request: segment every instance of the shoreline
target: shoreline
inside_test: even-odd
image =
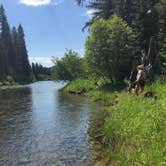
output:
[[[8,90],[13,89],[22,88],[27,87],[30,85],[28,84],[24,85],[14,85],[4,86],[0,86],[0,90],[7,90],[10,89]]]
[[[152,97],[148,98],[141,96],[137,96],[133,94],[128,94],[124,88],[115,89],[99,87],[97,88],[94,83],[89,80],[76,80],[67,84],[62,90],[63,92],[80,95],[84,95],[94,102],[99,102],[103,104],[103,108],[105,116],[100,116],[103,118],[96,123],[97,128],[90,132],[95,133],[96,145],[97,154],[95,162],[95,166],[102,166],[122,164],[133,165],[138,165],[144,162],[143,166],[151,163],[151,165],[158,165],[165,161],[165,155],[164,155],[166,144],[164,137],[166,138],[166,131],[163,127],[166,123],[165,124],[166,114],[165,106],[166,100],[166,83],[161,81],[157,81],[151,85],[146,85],[145,91],[155,91],[157,96]],[[158,148],[154,151],[154,147]],[[157,154],[158,158],[154,158]],[[142,156],[146,156],[143,159]],[[156,141],[154,141],[154,137]]]
[[[14,83],[12,85],[12,83],[9,85],[0,85],[0,90],[10,89],[14,89],[28,87],[30,84],[35,83],[40,81],[33,81],[31,82],[30,82],[26,84],[22,84]],[[53,80],[39,80],[42,81],[55,81]]]

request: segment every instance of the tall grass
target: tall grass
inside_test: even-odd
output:
[[[70,83],[64,88],[64,91],[81,91],[84,89],[87,95],[91,99],[98,102],[102,102],[104,105],[110,106],[106,109],[108,112],[111,112],[105,121],[106,121],[102,129],[101,127],[101,133],[104,129],[103,143],[104,141],[102,152],[103,150],[103,155],[109,164],[114,166],[118,165],[129,166],[166,166],[166,83],[158,81],[151,85],[146,87],[145,91],[152,91],[156,93],[156,98],[146,98],[142,96],[137,96],[133,94],[127,94],[127,92],[123,90],[119,90],[113,86],[109,85],[106,86],[102,84],[97,85],[95,80],[77,80]]]
[[[94,80],[76,79],[78,80],[73,81],[68,83],[67,86],[66,86],[61,90],[67,92],[71,91],[75,91],[76,93],[79,92],[83,91],[88,92],[96,89],[97,88],[97,84],[96,86]]]
[[[152,165],[156,166],[161,165],[166,165],[166,84],[157,83],[150,86],[146,89],[151,89],[157,93],[157,99],[149,99],[141,97],[137,97],[134,95],[129,95],[123,92],[119,93],[120,103],[113,107],[113,111],[111,115],[107,120],[105,124],[105,131],[106,135],[109,139],[109,150],[108,150],[110,158],[110,165],[147,165],[151,166]]]

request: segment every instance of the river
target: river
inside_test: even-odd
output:
[[[100,110],[99,105],[91,102],[85,97],[74,95],[69,95],[57,90],[61,88],[66,84],[62,82],[45,81],[41,82],[38,82],[24,87],[0,90],[0,166],[76,166],[91,166],[94,153],[94,149],[90,146],[91,142],[90,136],[88,133],[88,129],[92,123],[94,114]]]

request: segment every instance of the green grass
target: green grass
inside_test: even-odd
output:
[[[134,95],[129,95],[124,92],[119,93],[120,103],[114,106],[111,115],[107,120],[105,124],[105,133],[109,141],[109,147],[107,150],[107,156],[109,153],[110,165],[138,165],[142,166],[143,165],[147,165],[151,166],[152,165],[157,166],[162,165],[166,165],[166,83],[162,84],[161,83],[157,83],[146,88],[151,90],[155,91],[157,95],[157,99],[149,99],[141,97],[138,97]]]
[[[104,84],[96,85],[95,81],[85,80],[77,80],[68,84],[62,91],[80,91],[84,88],[87,96],[94,101],[103,103],[104,105],[108,106],[106,110],[110,112],[106,119],[102,130],[100,131],[104,132],[103,140],[104,144],[101,150],[103,152],[102,157],[104,156],[108,163],[112,166],[120,165],[127,166],[136,166],[134,165],[143,166],[166,166],[166,83],[158,81],[153,84],[146,87],[145,91],[152,91],[156,93],[156,98],[145,98],[142,96],[137,97],[135,94],[127,94],[126,90],[120,90],[111,85],[103,86]]]
[[[79,92],[84,90],[85,92],[89,92],[95,90],[97,87],[98,86],[94,84],[96,83],[92,80],[78,79],[76,80],[71,82],[66,85],[68,86],[66,86],[61,90],[67,92],[72,91]]]
[[[7,81],[2,81],[4,82],[0,82],[0,87],[5,86],[15,86],[20,85],[18,83],[11,81],[13,82]]]
[[[64,92],[69,92],[71,91],[76,93],[76,94],[80,92],[84,92],[88,97],[94,101],[99,101],[103,103],[105,104],[103,105],[112,105],[113,101],[117,95],[118,91],[124,87],[124,85],[119,85],[118,87],[116,86],[112,86],[110,83],[104,84],[105,83],[101,80],[103,79],[96,80],[90,79],[92,80],[81,79],[77,79],[77,80],[70,82],[63,88],[61,90]]]

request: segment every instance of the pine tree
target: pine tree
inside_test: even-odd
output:
[[[161,64],[162,65],[166,67],[166,1],[164,0],[160,0],[160,1],[156,6],[156,8],[159,14],[159,19],[160,17],[159,22],[160,31],[159,34],[159,38],[160,54],[159,52]]]
[[[2,53],[1,57],[2,56],[1,58],[3,63],[2,72],[4,76],[7,76],[9,74],[8,65],[8,50],[9,49],[5,48],[7,44],[8,44],[5,36],[6,36],[7,33],[7,39],[9,36],[9,30],[10,32],[6,17],[4,12],[5,12],[3,7],[1,4],[0,9],[0,19],[1,31],[0,29],[1,35],[1,55]],[[4,51],[5,50],[7,51]]]
[[[17,63],[18,59],[17,54],[18,56],[18,35],[17,31],[15,27],[13,27],[12,32],[12,39],[14,50],[15,57],[13,61],[14,65],[13,66],[14,76],[13,77],[17,82],[17,74],[18,70],[17,69],[19,64]]]
[[[6,15],[5,16],[5,11],[2,5],[0,7],[0,79],[3,80],[7,79],[7,76],[11,76],[13,77],[15,81],[22,83],[31,81],[31,67],[29,63],[27,50],[26,47],[24,36],[24,32],[22,27],[20,24],[17,31],[15,27],[13,27],[12,32],[11,32]]]
[[[1,4],[0,11],[0,15],[1,31],[1,39],[6,51],[6,55],[4,55],[4,57],[5,71],[6,75],[11,75],[12,77],[14,73],[13,69],[14,71],[13,67],[14,69],[14,63],[15,55],[13,46],[11,33],[7,18],[5,14],[5,11],[2,5]]]
[[[17,58],[18,67],[17,72],[18,80],[16,81],[23,82],[30,82],[31,80],[31,67],[29,63],[27,50],[26,47],[24,36],[24,32],[23,29],[21,25],[19,25],[18,30],[18,38],[17,53],[16,60]]]
[[[6,74],[6,64],[4,62],[7,60],[3,58],[5,58],[4,55],[6,55],[6,54],[3,43],[2,44],[1,36],[0,39],[0,81],[3,80],[5,80]]]
[[[114,14],[118,15],[126,21],[130,27],[134,28],[137,33],[138,33],[139,39],[139,43],[141,47],[141,48],[145,50],[146,54],[148,53],[150,38],[153,37],[157,38],[159,30],[158,24],[159,20],[157,11],[156,11],[155,7],[159,0],[93,0],[86,2],[88,3],[87,7],[94,10],[93,16],[91,20],[90,21],[86,23],[85,27],[90,26],[97,20],[102,18],[103,19],[107,20]],[[86,1],[83,0],[79,0],[77,1],[79,4]]]

